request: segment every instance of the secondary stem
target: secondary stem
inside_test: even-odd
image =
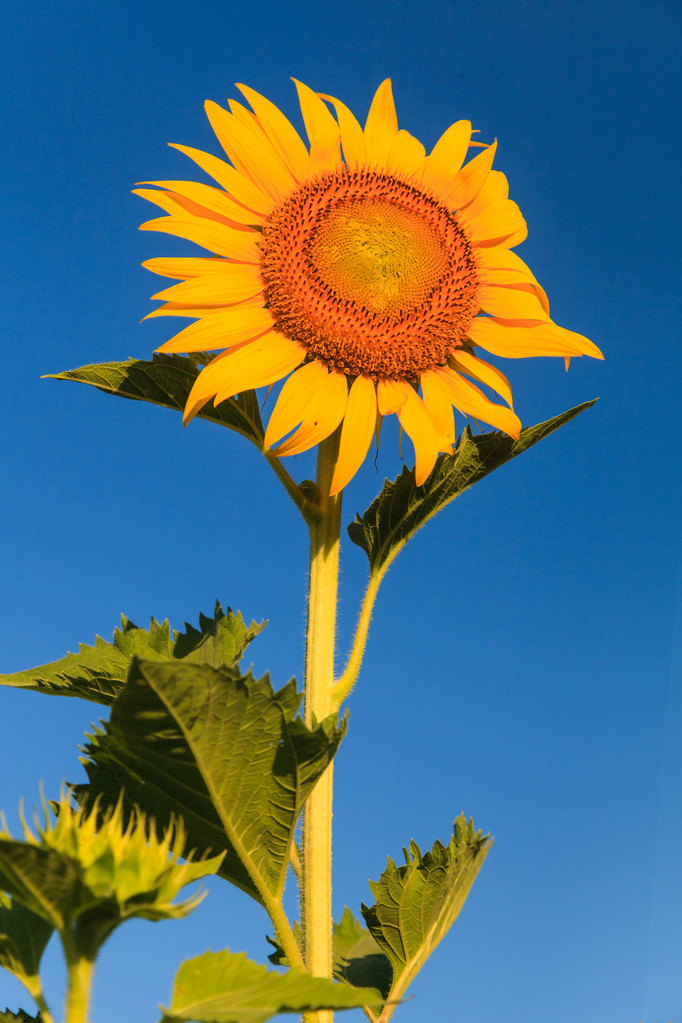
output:
[[[37,1006],[38,1006],[43,1023],[54,1023],[54,1019],[49,1009],[42,993],[35,993],[33,996]]]
[[[305,677],[305,719],[308,726],[327,717],[334,710],[331,694],[334,677],[334,657],[340,535],[341,494],[330,498],[328,494],[338,451],[338,432],[321,444],[318,449],[317,482],[319,489],[319,517],[309,520],[311,544]],[[333,769],[330,764],[306,801],[303,812],[303,880],[302,907],[305,967],[315,976],[332,977],[331,861]],[[330,1010],[304,1014],[305,1023],[331,1023],[334,1015]]]
[[[343,674],[333,687],[331,696],[333,707],[339,707],[350,693],[359,673],[363,657],[374,604],[383,576],[382,571],[371,574],[362,605],[351,652]]]

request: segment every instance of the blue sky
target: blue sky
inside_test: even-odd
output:
[[[496,841],[458,923],[418,979],[396,1019],[526,1023],[682,1023],[682,890],[682,755],[679,396],[679,249],[672,227],[679,212],[680,0],[428,2],[269,3],[97,3],[36,1],[0,12],[2,48],[5,329],[2,536],[2,672],[43,663],[113,630],[122,612],[141,625],[167,617],[177,629],[220,600],[270,624],[250,649],[257,674],[269,669],[277,685],[302,672],[307,533],[265,463],[243,439],[199,421],[183,432],[179,416],[152,406],[113,400],[91,389],[40,379],[41,375],[93,362],[148,356],[168,335],[167,320],[138,324],[159,284],[138,264],[154,255],[190,253],[191,245],[136,230],[149,211],[130,191],[137,181],[189,177],[191,166],[167,141],[218,151],[201,107],[207,97],[222,104],[245,81],[298,119],[291,76],[339,97],[362,118],[381,79],[392,77],[400,123],[430,147],[451,122],[466,117],[499,145],[497,158],[530,227],[520,252],[549,293],[554,320],[595,340],[607,361],[523,360],[504,364],[522,421],[530,425],[599,394],[596,407],[455,502],[413,540],[388,575],[373,621],[364,669],[350,705],[350,731],[337,760],[335,906],[369,901],[368,884],[413,836],[423,847],[447,835],[462,809]],[[246,896],[213,883],[209,897],[188,922],[124,927],[103,951],[95,986],[92,1023],[153,1021],[181,958],[228,946],[263,961],[268,922]],[[0,691],[5,757],[0,803],[14,823],[21,794],[33,805],[43,778],[48,796],[80,774],[76,750],[99,710],[92,704]],[[346,522],[401,468],[395,433],[386,430],[376,470],[370,460],[345,493]],[[344,544],[339,663],[350,637],[365,577],[362,552]],[[8,976],[0,976],[0,1006],[30,1005]],[[57,948],[48,950],[50,994],[58,1005],[62,981]],[[310,476],[311,459],[301,455],[293,471]]]

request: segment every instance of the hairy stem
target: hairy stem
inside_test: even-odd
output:
[[[305,677],[305,719],[308,726],[327,717],[334,709],[331,697],[334,674],[334,657],[340,535],[341,495],[329,498],[328,494],[338,451],[338,431],[318,447],[317,482],[319,489],[319,517],[309,519],[311,545]],[[308,971],[318,977],[332,977],[331,857],[333,768],[330,764],[306,801],[303,811],[303,874],[302,911],[305,965]],[[334,1015],[330,1010],[304,1014],[305,1023],[331,1023]]]

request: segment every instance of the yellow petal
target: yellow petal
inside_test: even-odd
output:
[[[350,169],[365,165],[367,161],[367,149],[363,131],[358,121],[349,109],[340,101],[330,96],[319,93],[320,98],[333,105],[340,130],[342,146],[346,163]]]
[[[253,127],[257,122],[254,113],[235,100],[228,99],[229,113],[233,115],[235,119],[241,123]]]
[[[176,302],[168,302],[154,310],[142,318],[142,322],[149,319],[167,316],[176,316],[192,318],[210,318],[223,311],[228,311],[238,305],[242,308],[263,308],[263,297],[260,295],[237,302],[210,303],[206,302],[202,305]]]
[[[401,129],[393,140],[387,157],[386,168],[388,172],[408,178],[419,178],[425,159],[425,148],[421,142],[405,130]]]
[[[143,197],[161,207],[169,214],[184,220],[188,219],[187,215],[203,220],[209,220],[224,224],[236,230],[248,230],[252,229],[245,221],[235,220],[225,215],[226,204],[221,204],[224,208],[219,212],[210,206],[203,205],[178,193],[137,188],[132,193]],[[251,224],[260,226],[261,218],[252,212],[243,210]],[[230,203],[231,211],[239,212],[239,208],[235,203]],[[212,189],[219,196],[224,196],[222,192]],[[211,186],[196,186],[208,188]]]
[[[421,399],[410,385],[406,385],[407,389],[406,400],[397,413],[401,425],[412,441],[415,452],[415,477],[417,486],[423,484],[433,468],[438,455],[439,445],[434,424]]]
[[[377,392],[378,410],[381,416],[397,413],[400,408],[406,403],[408,395],[407,392],[411,390],[410,385],[403,381],[395,381],[387,378],[385,379],[380,379],[377,384]]]
[[[269,386],[284,377],[299,365],[306,356],[305,349],[296,342],[275,331],[222,353],[214,358],[199,375],[189,395],[183,419],[184,426],[213,396],[215,405],[236,394],[262,386]]]
[[[171,146],[190,158],[220,185],[238,202],[264,217],[268,216],[275,204],[273,198],[261,189],[250,180],[224,161],[212,155],[193,148],[171,143]]]
[[[509,199],[496,201],[474,215],[470,213],[470,208],[457,212],[457,218],[462,225],[471,241],[478,246],[510,246],[520,243],[527,235],[526,223],[517,204]]]
[[[450,126],[439,139],[426,161],[422,177],[422,186],[436,194],[439,201],[452,208],[451,198],[455,177],[460,170],[468,152],[472,126],[470,121],[462,120]]]
[[[145,261],[140,265],[156,274],[170,278],[183,280],[203,275],[209,273],[224,273],[224,267],[233,265],[218,257],[159,257]]]
[[[549,317],[542,307],[532,285],[521,285],[505,287],[487,284],[482,284],[479,289],[478,298],[481,309],[493,316],[511,320],[515,319],[548,321]]]
[[[467,204],[460,212],[466,211],[467,218],[471,219],[478,215],[494,202],[509,199],[509,185],[505,173],[491,169],[481,188],[474,199]]]
[[[346,486],[363,463],[374,435],[377,423],[377,400],[375,384],[370,378],[362,375],[357,377],[350,388],[347,407],[342,428],[337,462],[330,490],[330,496],[334,496]]]
[[[283,159],[296,180],[301,181],[308,177],[310,170],[310,156],[303,141],[293,126],[275,104],[246,85],[237,83],[237,86],[251,105],[256,115],[258,122]]]
[[[498,246],[492,248],[478,247],[476,254],[481,280],[485,283],[508,287],[523,284],[531,286],[545,312],[550,315],[549,301],[545,292],[529,268],[518,255],[506,248]]]
[[[506,284],[511,283],[537,283],[531,270],[517,254],[502,246],[495,246],[478,249],[476,255],[477,262],[483,276],[488,283]]]
[[[183,219],[171,216],[153,220],[140,225],[140,230],[151,230],[166,233],[186,239],[205,248],[214,253],[247,263],[260,263],[260,252],[258,242],[261,236],[259,232],[241,231],[215,222],[196,219]]]
[[[299,102],[310,145],[310,156],[312,172],[316,174],[334,170],[341,163],[340,142],[340,128],[321,98],[303,83],[293,79],[298,94]]]
[[[262,284],[258,268],[247,264],[229,264],[224,262],[222,273],[218,274],[214,272],[191,278],[157,293],[151,298],[189,305],[227,305],[231,303],[240,302],[262,294]]]
[[[385,79],[378,88],[372,101],[364,129],[364,134],[367,151],[367,160],[370,165],[385,170],[387,157],[393,141],[398,132],[398,124],[392,92],[390,79]]]
[[[132,194],[138,195],[162,209],[169,214],[182,215],[182,209],[178,204],[167,192],[159,191],[152,189],[137,188],[132,190]]]
[[[155,181],[147,183],[170,191],[172,197],[177,201],[178,197],[185,198],[210,211],[228,220],[250,226],[261,225],[265,218],[227,196],[224,191],[202,183],[187,181]]]
[[[273,319],[269,311],[258,305],[239,305],[226,308],[191,324],[157,349],[160,352],[193,352],[231,347],[242,342],[253,339],[272,329]]]
[[[316,360],[304,365],[286,381],[273,410],[265,435],[265,448],[270,447],[297,427],[297,431],[275,450],[276,455],[296,454],[308,449],[331,434],[341,421],[346,410],[348,391],[346,376],[336,371],[329,372],[324,364]]]
[[[423,397],[423,402],[433,422],[437,435],[439,451],[452,454],[452,447],[456,439],[453,409],[446,388],[439,377],[431,371],[427,371],[421,374],[421,385]]]
[[[474,344],[484,348],[495,355],[517,358],[541,356],[574,356],[587,355],[602,359],[603,355],[597,347],[585,337],[560,327],[552,322],[542,323],[535,321],[522,322],[516,321],[506,321],[488,317],[476,317],[468,329],[468,335]]]
[[[442,199],[450,209],[460,209],[472,201],[484,185],[491,169],[497,145],[496,139],[491,145],[463,166],[454,178],[447,192],[447,198]]]
[[[511,248],[515,247],[525,241],[528,235],[527,227],[524,220],[523,225],[513,234],[505,238],[501,244],[504,244]]]
[[[452,354],[448,362],[452,367],[490,387],[512,407],[513,399],[511,388],[508,380],[498,368],[463,350],[458,350]]]
[[[533,283],[533,287],[536,294],[541,305],[549,317],[550,311],[549,301],[546,293],[540,284],[535,280]]]
[[[451,401],[459,411],[466,415],[482,420],[516,438],[520,435],[521,424],[519,418],[511,409],[491,402],[479,388],[450,368],[446,367],[433,370],[445,382]]]
[[[296,187],[295,179],[274,146],[256,124],[242,122],[219,106],[211,101],[206,101],[205,108],[212,127],[220,143],[237,170],[278,202],[286,196]]]

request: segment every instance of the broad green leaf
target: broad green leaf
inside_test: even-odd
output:
[[[331,718],[310,730],[295,716],[301,700],[293,680],[274,694],[268,677],[240,676],[237,670],[192,664],[135,660],[105,730],[94,735],[85,749],[90,785],[75,788],[79,801],[100,796],[104,806],[113,804],[123,788],[127,798],[164,824],[180,813],[187,827],[187,847],[198,851],[227,852],[219,873],[265,905],[281,899],[296,824],[302,804],[335,753],[346,726],[337,728]]]
[[[370,987],[378,989],[386,1000],[390,991],[392,979],[392,968],[389,960],[369,931],[353,915],[350,908],[346,907],[339,923],[333,923],[333,942],[334,976],[353,987]]]
[[[333,922],[333,973],[335,978],[348,984],[353,987],[371,987],[380,991],[385,999],[388,995],[392,979],[392,968],[387,956],[383,953],[370,933],[353,915],[346,906],[339,923]],[[270,962],[279,966],[289,966],[285,952],[277,940],[271,937],[266,937],[267,942],[275,948],[275,952],[268,956]],[[299,922],[295,922],[293,928],[294,937],[302,945],[302,934]]]
[[[200,613],[198,630],[185,621],[185,632],[174,633],[175,643],[172,654],[173,658],[193,663],[210,665],[217,668],[224,666],[235,667],[241,660],[248,645],[265,627],[265,621],[258,623],[254,621],[247,627],[239,611],[236,616],[228,605],[227,614],[222,611],[220,603],[216,601],[214,616],[210,618]],[[146,656],[140,652],[140,658]]]
[[[369,882],[376,901],[372,907],[362,906],[362,912],[371,934],[390,961],[393,969],[393,978],[389,996],[391,1003],[385,1006],[380,1017],[381,1023],[389,1019],[398,1000],[402,998],[409,984],[458,916],[492,842],[461,815],[455,823],[453,835],[446,847],[437,841],[429,852],[422,854],[414,841],[404,850],[405,864],[399,867],[389,858],[387,867],[378,882]]]
[[[182,964],[176,976],[170,1009],[163,1009],[163,1023],[190,1021],[197,1023],[262,1023],[278,1013],[298,1013],[323,1009],[339,1010],[381,1004],[383,1000],[378,991],[369,988],[354,989],[327,979],[314,977],[294,968],[282,974],[250,961],[243,953],[233,954],[225,950],[217,953],[208,952]]]
[[[83,883],[82,870],[77,861],[59,851],[0,836],[0,888],[44,920],[54,929],[64,931],[78,913],[91,906],[94,902]]]
[[[12,973],[27,989],[32,996],[40,995],[42,990],[39,974],[39,967],[42,955],[54,929],[52,924],[23,905],[0,892],[0,966]]]
[[[191,389],[200,371],[199,367],[207,364],[216,353],[198,353],[191,357],[156,353],[151,361],[135,360],[89,365],[49,376],[54,379],[75,381],[89,384],[106,393],[131,399],[145,401],[180,411],[184,410]],[[237,397],[222,401],[215,409],[211,401],[197,416],[227,427],[241,434],[262,450],[264,433],[255,391],[247,391]]]
[[[358,516],[348,528],[350,539],[366,551],[372,573],[384,571],[404,545],[426,521],[465,490],[508,461],[526,450],[594,404],[590,400],[547,421],[522,430],[518,441],[498,431],[473,436],[468,426],[464,431],[453,455],[440,455],[432,472],[423,485],[416,487],[414,470],[405,469],[393,482],[387,479],[381,492],[362,516]]]
[[[0,675],[0,684],[42,692],[51,695],[78,697],[109,706],[124,686],[127,673],[134,656],[161,661],[183,659],[193,663],[234,666],[241,659],[247,646],[265,625],[253,622],[247,627],[238,611],[236,616],[228,606],[226,614],[217,600],[212,619],[200,614],[198,630],[185,622],[185,633],[171,632],[167,620],[160,624],[152,618],[149,630],[140,628],[123,616],[121,628],[114,631],[113,644],[97,636],[94,646],[80,644],[78,653],[69,653],[62,659],[43,666],[7,675]]]
[[[16,1014],[7,1008],[3,1011],[0,1011],[0,1023],[43,1023],[43,1016],[39,1013],[35,1017],[30,1015],[20,1008]]]

